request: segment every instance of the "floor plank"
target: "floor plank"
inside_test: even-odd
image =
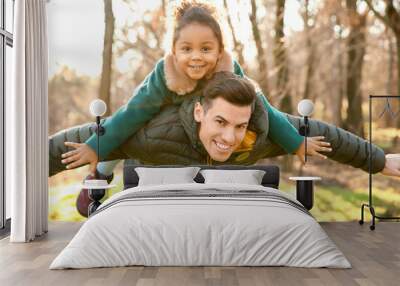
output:
[[[64,285],[68,286],[77,285],[125,285],[148,286],[178,286],[183,285],[206,286],[226,285],[233,286],[295,285],[304,285],[308,286],[321,285],[382,285],[386,286],[399,285],[398,273],[400,273],[400,223],[379,222],[375,231],[370,231],[367,225],[361,226],[354,222],[321,223],[321,225],[332,239],[343,252],[352,264],[353,269],[315,269],[280,267],[126,267],[77,270],[64,270],[50,271],[48,267],[57,254],[63,249],[80,227],[81,223],[73,223],[51,222],[49,233],[28,244],[18,243],[10,244],[8,238],[0,240],[0,285],[4,286],[29,285]]]

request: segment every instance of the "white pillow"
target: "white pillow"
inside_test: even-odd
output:
[[[176,167],[168,168],[154,168],[138,167],[134,169],[137,173],[139,178],[138,186],[156,185],[173,184],[195,183],[193,179],[195,178],[197,174],[200,169],[199,167],[192,167],[174,168]]]
[[[204,178],[206,183],[229,183],[242,184],[257,185],[261,185],[262,179],[266,172],[262,170],[227,170],[209,169],[201,170],[200,172]]]

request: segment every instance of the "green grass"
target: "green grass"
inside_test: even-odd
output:
[[[49,219],[57,221],[84,221],[87,219],[79,214],[76,208],[76,200],[78,196],[81,189],[80,187],[81,181],[74,181],[66,184],[50,185],[49,190]],[[117,186],[108,190],[106,196],[100,201],[102,201],[123,189],[122,177],[120,174],[115,176],[113,182]]]
[[[348,188],[331,185],[325,185],[316,183],[314,190],[314,206],[311,212],[318,221],[351,221],[360,219],[361,212],[360,208],[363,203],[368,203],[368,189],[357,189],[353,190]],[[373,204],[375,207],[376,214],[386,216],[400,216],[400,194],[391,188],[384,190],[373,188]],[[280,188],[283,191],[295,195],[295,186],[282,180]],[[365,210],[365,219],[369,221],[370,217],[368,209]]]

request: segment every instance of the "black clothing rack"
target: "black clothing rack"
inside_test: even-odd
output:
[[[368,204],[362,204],[361,209],[361,219],[358,221],[361,226],[364,222],[364,209],[365,207],[369,208],[372,218],[372,222],[370,226],[370,231],[375,229],[375,219],[384,220],[400,220],[400,217],[389,217],[391,216],[385,217],[376,215],[375,210],[373,205],[372,186],[372,171],[371,173],[372,165],[372,103],[373,99],[386,99],[386,103],[384,109],[379,116],[379,118],[383,116],[387,110],[394,119],[398,114],[399,116],[400,110],[395,113],[392,111],[389,99],[394,98],[400,99],[400,95],[369,95],[369,199]]]

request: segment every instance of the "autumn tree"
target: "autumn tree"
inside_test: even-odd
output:
[[[92,121],[88,108],[91,100],[97,97],[97,80],[93,79],[88,76],[80,75],[74,70],[66,66],[62,66],[49,80],[48,86],[49,108],[49,133],[52,134],[62,129],[81,124]]]
[[[249,17],[251,24],[252,33],[256,47],[257,51],[258,66],[258,70],[257,74],[259,75],[257,79],[260,86],[264,93],[264,94],[268,95],[270,91],[268,79],[268,70],[266,54],[263,47],[261,35],[257,18],[257,8],[255,0],[251,0],[251,12],[249,15]]]
[[[226,10],[227,14],[227,20],[229,27],[231,31],[233,43],[233,48],[235,52],[237,55],[239,64],[244,68],[245,64],[243,53],[243,49],[244,47],[242,43],[238,40],[236,35],[234,26],[232,21],[232,17],[230,13],[229,14],[229,9],[228,5],[227,0],[224,0],[223,2],[225,10]]]
[[[312,89],[312,85],[315,67],[315,50],[314,45],[312,41],[312,31],[315,24],[315,20],[312,16],[310,10],[309,0],[304,0],[304,6],[302,15],[303,17],[305,37],[306,37],[307,56],[306,69],[306,75],[304,89],[303,98],[307,99],[311,97]]]
[[[384,2],[386,6],[384,14],[379,13],[373,4],[371,0],[365,0],[369,7],[373,12],[375,16],[379,19],[388,27],[393,31],[396,41],[397,65],[397,94],[400,95],[400,13],[399,8],[400,10],[400,6],[399,2],[396,9],[395,5],[393,0],[385,0]]]
[[[346,0],[346,4],[349,27],[349,34],[347,40],[347,65],[346,92],[348,104],[347,112],[347,116],[344,123],[344,127],[348,130],[364,138],[362,106],[361,82],[362,80],[362,71],[366,46],[366,25],[367,13],[366,11],[361,13],[357,11],[357,1],[351,0]]]
[[[290,95],[289,76],[289,72],[288,61],[285,44],[284,25],[285,0],[277,0],[276,3],[275,31],[274,44],[274,61],[276,72],[276,93],[278,96],[280,103],[280,109],[285,112],[291,114],[293,111],[291,93]]]
[[[115,21],[112,8],[112,0],[104,0],[105,24],[105,28],[103,49],[103,53],[102,58],[103,58],[100,84],[99,97],[101,99],[106,103],[107,107],[107,111],[105,115],[109,115],[111,113],[110,109],[111,105],[110,104],[111,100],[110,100],[112,72],[113,42]]]
[[[368,6],[377,18],[380,19],[385,26],[391,29],[395,37],[396,43],[397,65],[397,95],[400,95],[400,3],[397,2],[397,7],[393,0],[384,0],[385,5],[385,9],[383,14],[378,11],[376,7],[371,0],[365,0]],[[397,125],[400,126],[400,117],[397,122]],[[383,1],[379,1],[380,3]]]

